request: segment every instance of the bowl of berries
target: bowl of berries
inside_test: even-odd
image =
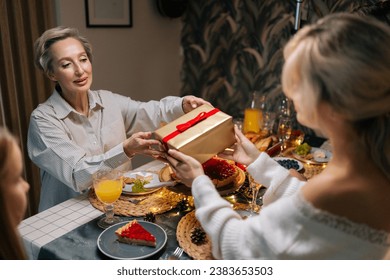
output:
[[[298,171],[302,170],[303,168],[303,164],[297,160],[291,158],[283,157],[274,157],[273,159],[277,162],[282,166],[287,169],[294,169]]]

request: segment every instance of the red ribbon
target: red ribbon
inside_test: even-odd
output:
[[[170,140],[175,137],[179,134],[185,131],[200,122],[215,114],[220,111],[219,109],[215,108],[214,109],[208,112],[203,112],[199,113],[196,117],[184,123],[176,125],[176,130],[166,136],[161,140],[165,143],[166,143]]]

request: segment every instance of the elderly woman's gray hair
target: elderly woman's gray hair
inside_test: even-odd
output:
[[[41,70],[48,75],[53,71],[52,60],[53,59],[50,50],[51,45],[59,41],[69,38],[73,38],[78,40],[82,44],[89,59],[92,63],[92,47],[88,40],[84,37],[80,35],[78,30],[74,28],[59,26],[46,31],[35,41],[34,46],[34,62],[37,68]]]

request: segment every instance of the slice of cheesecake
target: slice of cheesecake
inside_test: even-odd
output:
[[[117,235],[119,242],[136,245],[141,245],[153,247],[156,247],[156,239],[154,235],[153,235],[149,232],[140,224],[139,224],[137,220],[134,220],[119,228],[115,231],[116,236]]]

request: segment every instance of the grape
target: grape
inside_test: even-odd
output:
[[[305,143],[301,144],[302,145],[297,146],[295,150],[296,154],[303,156],[306,156],[309,152],[310,154],[311,148],[311,146],[306,143]]]

